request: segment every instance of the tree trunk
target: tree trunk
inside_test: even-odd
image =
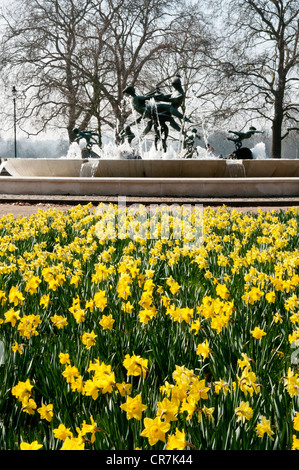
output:
[[[272,123],[272,158],[281,158],[282,140],[282,127],[284,116],[284,98],[286,83],[285,56],[285,52],[284,31],[282,31],[277,44],[278,48],[278,58],[279,58],[277,71],[278,75],[278,82],[276,90],[274,92],[275,101],[274,102],[274,117]]]
[[[75,129],[75,123],[69,123],[67,126],[67,131],[69,140],[69,144],[73,143],[75,140],[76,136],[74,132],[73,131],[74,127]]]
[[[101,149],[103,143],[102,138],[102,128],[101,119],[99,115],[97,117],[97,124],[98,140],[98,144]]]
[[[278,87],[274,94],[275,98],[274,107],[274,116],[272,122],[272,150],[271,152],[272,158],[281,158],[282,142],[282,128],[284,116],[284,103],[285,81],[285,75],[284,71],[280,72],[279,75]]]
[[[272,158],[276,158],[280,159],[281,157],[282,143],[282,124],[283,118],[282,120],[283,114],[282,109],[276,109],[282,107],[277,105],[275,107],[275,115],[272,124],[272,145],[271,154]]]

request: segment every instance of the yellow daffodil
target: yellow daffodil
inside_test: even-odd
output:
[[[84,441],[82,437],[71,437],[67,436],[61,448],[61,450],[85,450],[85,445]]]
[[[142,403],[142,398],[140,393],[133,398],[129,396],[127,396],[126,402],[119,407],[125,411],[126,411],[126,416],[128,420],[134,418],[138,420],[141,420],[142,416],[142,412],[147,409],[146,405]]]
[[[32,393],[33,386],[30,382],[30,379],[27,379],[26,382],[19,381],[17,385],[15,385],[12,389],[12,395],[16,396],[17,399],[21,401],[23,401],[23,399],[27,397],[27,398],[31,396],[31,391]]]
[[[244,423],[246,420],[250,420],[252,418],[253,414],[253,409],[249,406],[249,402],[244,402],[242,401],[239,406],[235,410],[235,414],[238,416],[237,421],[240,421]]]
[[[109,315],[103,315],[99,323],[105,331],[107,328],[108,330],[112,330],[113,329],[113,325],[115,321],[111,314]]]
[[[274,433],[271,428],[270,421],[263,416],[261,416],[260,420],[260,424],[259,422],[256,427],[256,431],[258,435],[259,438],[261,438],[266,434],[273,440],[272,436]]]
[[[25,397],[22,401],[22,411],[30,415],[33,415],[35,412],[36,407],[37,409],[37,405],[35,401],[31,398]]]
[[[176,294],[180,289],[180,285],[174,280],[172,276],[171,276],[167,279],[166,284],[170,287],[170,291],[172,294]]]
[[[188,444],[185,438],[185,430],[181,431],[178,429],[176,429],[174,434],[170,435],[168,438],[166,446],[166,450],[184,450]]]
[[[65,378],[67,382],[67,383],[71,383],[76,379],[74,378],[79,376],[79,372],[76,366],[67,365],[65,369],[62,373],[62,374]]]
[[[3,314],[5,318],[4,323],[12,323],[10,324],[14,327],[19,319],[20,319],[20,310],[16,311],[12,308]]]
[[[95,307],[103,311],[107,305],[107,300],[105,291],[101,290],[100,290],[94,294],[94,298],[93,299]]]
[[[297,437],[294,433],[292,443],[292,448],[290,449],[295,450],[299,450],[299,438],[297,438]]]
[[[61,364],[70,364],[70,358],[69,353],[60,353],[59,355],[59,359]]]
[[[164,398],[163,400],[157,403],[158,407],[157,416],[162,420],[168,422],[173,421],[177,421],[177,416],[179,409],[180,401],[176,398],[172,398],[170,401],[168,398]]]
[[[116,387],[121,396],[124,397],[127,395],[130,395],[131,393],[132,384],[128,384],[128,383],[123,382],[121,383],[116,383]]]
[[[215,389],[215,393],[218,394],[222,391],[224,394],[225,396],[230,390],[228,383],[221,379],[219,381],[215,381],[214,384]]]
[[[293,426],[296,431],[299,431],[299,413],[297,412],[294,417],[293,420]]]
[[[38,450],[42,448],[43,446],[43,445],[38,443],[37,441],[33,441],[32,443],[21,442],[20,446],[20,450]]]
[[[25,299],[25,298],[21,292],[19,290],[18,286],[14,286],[10,288],[8,299],[10,303],[13,303],[15,307],[19,305],[22,305]]]
[[[94,421],[93,416],[90,416],[90,418],[91,424],[87,424],[85,420],[83,422],[81,428],[81,435],[84,436],[87,434],[91,433],[91,437],[90,440],[92,444],[96,441],[95,433],[100,430],[98,427],[97,423]]]
[[[197,346],[196,353],[197,355],[201,355],[204,361],[207,357],[208,357],[211,351],[209,347],[209,343],[207,339],[205,341]]]
[[[287,376],[284,379],[284,385],[290,397],[293,397],[299,395],[299,378],[298,374],[294,372],[290,367],[288,370]]]
[[[42,297],[40,299],[40,306],[43,306],[43,308],[48,308],[50,301],[50,295],[48,294],[44,294],[46,295],[42,295]]]
[[[53,429],[53,433],[55,438],[65,441],[67,437],[72,437],[73,434],[72,433],[70,430],[70,428],[66,428],[65,425],[61,424],[58,427],[58,428]]]
[[[56,315],[50,317],[51,320],[54,326],[55,326],[59,329],[62,329],[63,327],[68,325],[68,323],[67,318],[62,316],[63,315],[58,315],[54,314]]]
[[[266,331],[265,333],[263,330],[256,326],[253,331],[252,329],[251,332],[251,333],[253,337],[257,339],[261,339],[262,337],[266,335]]]
[[[89,332],[91,333],[86,332],[83,334],[81,338],[82,342],[85,346],[87,350],[89,349],[96,344],[96,341],[97,335],[95,335],[94,331]]]
[[[223,299],[227,300],[228,299],[230,294],[229,293],[228,289],[227,289],[226,285],[222,284],[217,284],[216,289],[216,294]]]
[[[22,344],[20,345],[15,341],[13,346],[12,347],[13,352],[15,353],[17,352],[22,355],[23,353],[23,347],[24,345]]]
[[[159,417],[154,418],[156,419],[146,418],[144,419],[144,423],[145,429],[139,434],[143,437],[147,437],[150,445],[152,446],[154,445],[159,441],[165,442],[165,433],[167,433],[170,428],[170,423],[162,421]]]
[[[45,419],[50,422],[52,422],[51,421],[53,417],[53,405],[51,404],[45,405],[47,404],[43,404],[42,407],[38,408],[37,410],[41,417],[41,419]]]
[[[127,375],[139,376],[139,375],[145,378],[148,370],[148,361],[149,360],[141,358],[138,354],[137,357],[133,352],[133,355],[126,354],[125,358],[123,362],[124,367],[127,369]]]
[[[268,303],[275,303],[276,297],[275,292],[273,291],[269,292],[265,295],[265,297]]]

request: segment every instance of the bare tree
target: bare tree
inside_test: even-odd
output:
[[[10,85],[12,75],[23,96],[23,108],[20,112],[19,125],[26,132],[31,133],[33,119],[37,134],[55,120],[56,127],[66,127],[70,138],[76,122],[87,112],[84,106],[86,100],[83,81],[74,65],[75,59],[82,48],[82,33],[86,19],[91,13],[92,4],[91,0],[26,0],[21,2],[15,2],[4,17],[7,25],[1,44],[1,61],[4,66],[2,70],[6,83]],[[24,13],[20,18],[18,12],[21,6]]]
[[[219,2],[212,0],[213,5],[220,11],[227,12],[226,21],[222,23],[222,47],[214,64],[223,82],[222,103],[226,113],[246,113],[249,119],[253,118],[271,122],[272,132],[272,158],[281,158],[281,148],[285,128],[297,128],[299,121],[299,81],[298,77],[299,61],[299,0],[244,0]]]
[[[119,65],[116,69],[117,78],[116,83],[118,87],[114,96],[118,96],[117,103],[121,102],[124,85],[136,85],[137,91],[141,94],[154,91],[157,85],[166,94],[173,91],[171,84],[175,75],[180,74],[186,97],[186,101],[182,105],[181,111],[186,114],[190,113],[197,123],[199,114],[193,106],[187,106],[193,95],[200,95],[201,105],[213,97],[208,85],[208,69],[209,65],[206,58],[213,43],[213,39],[205,17],[199,6],[204,6],[204,2],[195,2],[150,0],[143,2],[133,2],[135,6],[134,15],[127,17],[121,13],[120,23],[124,22],[127,28],[131,28],[131,21],[134,25],[133,44],[129,47],[114,48],[115,60]],[[119,113],[115,109],[115,115],[119,116],[118,121],[122,126],[131,111],[130,107],[123,106]],[[121,35],[122,40],[127,42],[129,37],[131,42],[131,29],[129,34]],[[136,3],[140,4],[140,12],[137,14]],[[139,25],[136,32],[136,25]]]
[[[173,54],[172,43],[178,39],[177,30],[179,20],[184,14],[185,2],[176,0],[107,0],[106,8],[97,10],[103,23],[109,22],[109,31],[105,40],[107,51],[107,61],[111,64],[110,82],[103,84],[102,91],[112,110],[111,116],[113,120],[107,121],[108,126],[123,128],[128,116],[133,111],[124,103],[123,90],[129,85],[136,85],[143,88],[143,92],[154,88],[155,82],[146,79],[153,76],[149,71],[155,68],[156,63],[160,60],[161,56],[170,58]],[[106,17],[111,11],[115,12],[112,18]]]
[[[67,129],[70,142],[74,139],[73,127],[84,128],[90,125],[96,127],[100,136],[104,125],[114,130],[117,125],[122,128],[131,110],[123,102],[123,91],[128,84],[134,84],[145,76],[144,71],[151,68],[162,54],[173,54],[173,44],[179,36],[183,23],[179,21],[185,14],[185,2],[181,0],[22,0],[15,0],[2,17],[6,24],[5,32],[1,40],[0,57],[2,65],[1,75],[7,86],[11,86],[10,76],[15,78],[23,96],[23,107],[20,111],[19,124],[30,136],[33,121],[37,133],[51,125]],[[17,13],[22,6],[22,17]]]
[[[173,26],[169,48],[161,53],[159,58],[153,66],[152,73],[152,77],[155,73],[157,84],[165,86],[176,73],[180,74],[184,88],[185,95],[192,100],[192,97],[200,98],[201,107],[212,103],[214,94],[214,86],[209,79],[209,69],[210,71],[209,57],[215,44],[215,40],[211,33],[211,29],[203,13],[199,8],[199,1],[198,4],[194,4],[184,11],[181,16]],[[183,113],[194,116],[195,120],[199,117],[195,109],[186,109],[188,100],[182,106]]]

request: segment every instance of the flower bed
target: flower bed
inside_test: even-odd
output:
[[[202,212],[203,231],[201,239],[191,243],[200,214],[190,211],[182,224],[182,213],[159,213],[153,226],[148,210],[142,206],[132,212],[113,205],[100,205],[94,214],[90,205],[77,206],[65,213],[57,209],[41,210],[28,218],[8,216],[0,218],[0,447],[5,450],[28,448],[50,450],[64,449],[125,450],[195,449],[200,450],[299,449],[299,375],[297,361],[299,338],[298,210],[294,208],[283,211],[250,213],[208,208]],[[120,236],[120,227],[125,228],[125,236]]]

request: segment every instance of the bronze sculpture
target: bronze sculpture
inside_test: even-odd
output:
[[[185,155],[184,153],[184,158],[192,158],[194,154],[198,154],[196,147],[196,139],[201,139],[200,135],[197,133],[197,129],[193,128],[190,133],[187,134],[184,141],[184,147],[186,150]]]
[[[163,149],[166,153],[167,145],[167,138],[169,134],[168,124],[179,133],[186,135],[186,133],[177,123],[174,119],[174,116],[181,120],[189,123],[192,122],[177,109],[182,103],[185,96],[180,83],[179,76],[173,81],[173,85],[175,88],[175,92],[169,95],[162,95],[158,89],[145,95],[137,95],[134,86],[127,87],[123,92],[124,95],[131,96],[133,109],[140,115],[131,125],[140,123],[144,118],[148,120],[147,124],[142,133],[143,138],[153,127],[155,134],[155,147],[160,139],[162,142]]]
[[[253,157],[252,152],[249,148],[245,147],[242,147],[242,141],[249,138],[256,133],[264,133],[264,131],[258,131],[255,127],[251,126],[247,132],[240,132],[232,131],[230,130],[229,132],[236,135],[238,137],[232,138],[227,138],[227,140],[229,140],[235,143],[235,147],[236,147],[235,151],[231,154],[231,158],[240,159],[252,159]]]
[[[159,88],[157,85],[156,89],[156,93],[151,94],[150,96],[152,96],[155,100],[156,101],[161,102],[166,102],[171,103],[171,105],[170,110],[171,110],[173,114],[175,114],[175,110],[173,113],[173,109],[177,109],[182,106],[185,99],[185,93],[182,87],[181,83],[180,76],[177,74],[175,78],[172,82],[172,86],[174,89],[172,93],[170,94],[165,94],[161,93]]]
[[[118,135],[118,137],[120,141],[122,144],[127,141],[130,145],[135,136],[135,135],[132,131],[130,126],[128,124]]]
[[[232,133],[236,135],[238,137],[232,138],[228,138],[226,139],[232,141],[235,143],[236,149],[240,149],[242,146],[242,141],[251,137],[253,134],[258,133],[265,133],[262,131],[257,131],[255,127],[251,126],[248,131],[244,133],[244,132],[229,131],[229,133]]]
[[[98,143],[95,138],[95,136],[98,136],[98,133],[91,131],[80,131],[79,129],[75,128],[74,130],[73,128],[73,133],[77,136],[75,140],[75,142],[79,143],[81,139],[85,139],[86,141],[86,147],[87,149],[91,149],[92,145]]]

